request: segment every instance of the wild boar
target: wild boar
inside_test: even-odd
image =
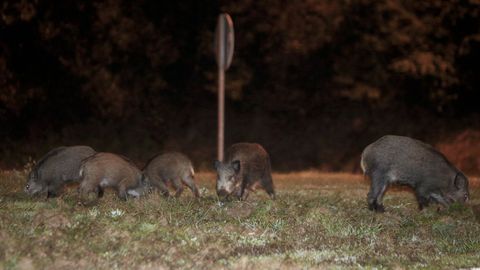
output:
[[[131,161],[124,157],[115,154],[100,152],[82,161],[80,172],[81,182],[78,190],[80,197],[93,193],[99,198],[103,196],[105,188],[112,188],[116,190],[119,198],[126,201],[128,195],[135,197],[139,197],[145,194],[148,189],[148,182],[142,181],[142,173]]]
[[[242,200],[246,200],[248,196],[248,190],[252,191],[258,186],[262,187],[272,199],[275,199],[275,193],[271,173],[270,157],[266,151],[261,145],[254,143],[237,143],[229,147],[226,152],[224,161],[215,161],[215,168],[217,172],[216,190],[219,197],[227,197],[234,193],[236,197]]]
[[[195,197],[199,197],[199,192],[194,181],[194,169],[191,161],[186,155],[176,152],[169,152],[171,153],[166,153],[155,156],[149,161],[143,170],[144,177],[152,186],[158,188],[164,196],[169,196],[168,183],[171,183],[176,190],[175,197],[179,197],[182,193],[184,189],[183,185],[185,185],[191,190]]]
[[[79,169],[82,160],[96,153],[91,147],[85,146],[71,146],[67,147],[63,146],[51,150],[41,158],[30,172],[27,178],[27,183],[25,187],[25,192],[30,195],[47,193],[47,198],[53,197],[57,196],[58,191],[62,188],[65,183],[79,180]]]
[[[431,146],[418,140],[401,136],[388,135],[379,139],[365,148],[362,154],[360,164],[364,174],[371,179],[371,187],[367,197],[369,209],[378,212],[384,212],[384,207],[382,203],[383,196],[389,184],[396,183],[411,186],[414,190],[420,210],[429,205],[432,201],[440,204],[446,207],[454,202],[458,202],[462,203],[468,200],[469,195],[468,186],[468,180],[463,173],[456,168],[448,161],[444,155],[436,150]]]

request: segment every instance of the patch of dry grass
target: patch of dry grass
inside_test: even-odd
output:
[[[219,202],[214,193],[214,174],[201,173],[196,177],[203,197],[199,201],[187,190],[180,199],[166,199],[156,194],[140,200],[119,201],[111,191],[93,207],[78,206],[74,187],[69,187],[60,198],[49,200],[27,197],[22,193],[25,172],[9,171],[0,173],[0,265],[7,269],[47,268],[51,269],[90,268],[150,269],[185,268],[277,269],[282,268],[396,268],[459,268],[480,266],[480,227],[472,208],[457,205],[437,213],[435,205],[419,213],[413,194],[402,189],[391,189],[385,197],[386,214],[376,214],[367,210],[365,199],[369,184],[359,175],[307,172],[273,175],[279,198],[273,201],[261,190],[244,201]],[[473,206],[480,204],[480,193],[478,181],[474,179],[471,192]]]

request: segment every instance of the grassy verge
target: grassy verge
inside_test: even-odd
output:
[[[197,178],[203,198],[196,201],[187,189],[180,199],[165,199],[155,194],[140,200],[119,201],[110,191],[93,207],[78,206],[74,187],[68,188],[60,198],[49,200],[26,197],[21,191],[24,184],[24,172],[6,171],[0,173],[0,267],[7,269],[47,268],[51,269],[90,268],[152,269],[171,268],[230,268],[234,269],[323,268],[463,268],[480,266],[480,226],[471,207],[457,206],[438,212],[435,205],[419,213],[412,193],[402,189],[391,189],[385,196],[386,214],[374,214],[366,209],[366,196],[368,184],[362,177],[348,174],[322,174],[313,172],[273,175],[279,197],[273,202],[260,190],[250,196],[247,202],[221,202],[216,199],[212,174],[200,174]],[[471,189],[472,205],[480,204],[480,187],[474,183]]]

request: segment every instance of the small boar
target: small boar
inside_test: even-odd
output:
[[[195,197],[199,197],[199,192],[194,182],[194,171],[192,163],[186,155],[176,152],[169,153],[166,153],[155,156],[149,161],[143,170],[144,177],[152,186],[158,188],[164,196],[169,196],[167,184],[171,182],[176,191],[175,197],[179,197],[182,193],[185,185],[191,190]]]
[[[444,155],[437,151],[431,146],[418,140],[401,136],[388,135],[379,139],[365,148],[361,157],[361,167],[365,175],[371,179],[371,186],[368,196],[368,203],[369,209],[378,212],[384,212],[384,207],[382,203],[383,196],[389,184],[396,183],[411,186],[414,190],[419,206],[420,211],[432,201],[447,207],[454,202],[458,202],[462,203],[468,200],[469,195],[468,186],[468,180],[463,173],[456,168],[448,161]]]
[[[65,183],[73,181],[78,181],[80,177],[79,172],[80,165],[82,160],[96,153],[91,147],[85,146],[72,146],[68,147],[62,146],[51,150],[41,158],[28,175],[27,182],[25,188],[25,192],[30,195],[41,194],[46,192],[48,198],[57,196],[58,191],[62,188]]]
[[[217,174],[216,190],[219,197],[227,197],[233,193],[241,200],[247,199],[249,190],[253,191],[257,185],[260,185],[268,194],[272,199],[275,199],[275,193],[271,173],[271,167],[269,155],[261,145],[254,143],[237,143],[229,147],[226,152],[224,161],[215,161],[215,167]]]
[[[92,192],[96,194],[98,198],[103,196],[105,188],[114,188],[117,192],[118,197],[123,200],[126,200],[128,195],[135,197],[139,197],[145,194],[148,187],[148,182],[142,181],[142,173],[133,163],[124,157],[115,154],[100,152],[84,160],[81,165],[80,170],[81,181],[78,192],[81,197]]]

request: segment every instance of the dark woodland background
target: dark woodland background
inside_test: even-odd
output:
[[[22,167],[31,158],[36,159],[51,148],[59,145],[88,144],[99,150],[125,154],[140,164],[157,152],[179,149],[189,155],[199,169],[210,169],[216,153],[216,66],[212,48],[217,14],[228,11],[234,20],[236,39],[233,63],[226,75],[227,86],[226,145],[241,141],[260,142],[271,153],[274,170],[311,169],[357,171],[360,153],[365,146],[384,134],[409,135],[438,146],[456,165],[470,173],[478,173],[480,169],[480,0],[413,1],[407,0],[313,0],[166,1],[146,0],[75,1],[4,0],[0,5],[0,168]]]

